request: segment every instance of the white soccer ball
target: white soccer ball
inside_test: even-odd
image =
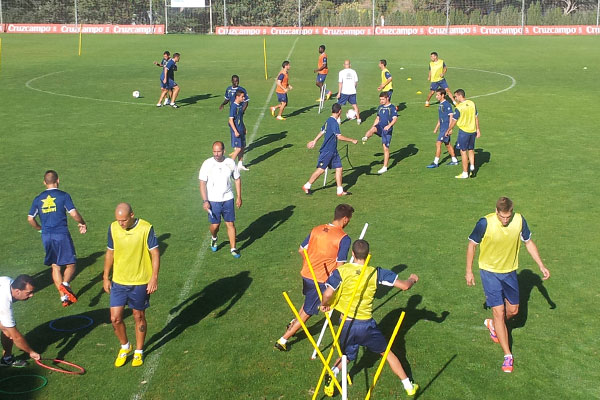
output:
[[[132,94],[134,98],[139,98],[140,96],[140,92],[136,90],[135,92],[134,90]]]
[[[346,114],[347,119],[352,120],[356,118],[356,113],[354,109],[349,109]]]

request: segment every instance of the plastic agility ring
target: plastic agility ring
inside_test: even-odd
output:
[[[84,329],[89,327],[94,323],[93,319],[85,315],[71,315],[73,316],[69,316],[63,317],[53,320],[49,323],[49,327],[53,330],[60,332],[72,332]],[[70,319],[73,318],[78,318],[86,320],[87,322],[86,324],[79,327],[74,328],[70,329],[65,329],[56,327],[55,325],[58,321],[67,320],[65,319]]]
[[[0,379],[0,383],[2,383],[15,378],[32,377],[38,378],[43,382],[37,387],[24,391],[10,391],[0,390],[0,394],[16,395],[30,393],[41,389],[46,386],[48,381],[45,377],[38,375],[29,374],[25,375],[18,375],[4,378]]]
[[[38,365],[44,368],[48,369],[52,371],[68,374],[72,374],[83,375],[86,371],[84,368],[76,364],[62,360],[56,359],[40,359],[35,361]],[[57,367],[55,367],[42,363],[43,360],[47,361],[51,361],[55,364],[63,364],[75,368],[75,370],[69,370]]]

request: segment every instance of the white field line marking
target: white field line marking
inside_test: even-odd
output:
[[[132,400],[141,400],[148,389],[151,381],[159,363],[163,351],[166,345],[165,345],[153,352],[145,362],[146,369],[142,379],[146,383],[141,385],[138,392],[132,396]],[[192,288],[192,285],[199,270],[206,253],[206,249],[210,243],[210,235],[207,235],[204,240],[198,253],[195,264],[191,270],[191,274],[187,278],[185,284],[180,293],[178,303],[184,302]],[[264,117],[265,112],[276,86],[275,82],[264,105],[250,137],[248,143],[252,141],[257,132],[261,122]],[[166,327],[175,318],[176,314],[169,314],[165,323]],[[298,36],[286,58],[289,59],[293,51],[298,40]],[[161,338],[156,341],[160,342]]]
[[[62,71],[57,71],[33,78],[26,82],[25,85],[29,89],[43,93],[77,99],[92,100],[103,102],[116,103],[122,104],[143,105],[147,106],[152,105],[148,103],[134,102],[121,101],[117,100],[101,99],[91,97],[71,95],[69,94],[58,93],[37,88],[32,86],[31,84],[36,81],[50,76],[65,72],[68,70]]]
[[[267,108],[269,108],[269,104],[271,100],[276,87],[276,80],[273,84],[265,103],[261,110],[257,120],[253,128],[250,136],[247,141],[247,146],[252,142],[256,135],[258,131],[259,127],[261,123],[264,118]],[[299,38],[297,36],[285,60],[289,60]]]
[[[467,68],[455,67],[451,67],[451,68],[464,70],[481,72],[499,75],[509,78],[511,81],[511,85],[501,90],[495,92],[479,95],[471,96],[467,98],[475,98],[489,96],[499,94],[506,91],[510,90],[516,86],[516,79],[510,75],[498,72],[478,69]]]
[[[199,250],[194,264],[185,280],[185,283],[179,295],[178,304],[181,304],[188,296],[194,285],[196,277],[199,272],[208,247],[210,243],[210,234],[207,234],[205,237]],[[142,399],[144,395],[150,386],[150,382],[159,364],[162,353],[166,346],[166,342],[164,345],[154,351],[153,352],[144,363],[146,369],[141,379],[146,383],[140,385],[138,392],[131,397],[132,400],[137,400]],[[172,313],[174,314],[169,314],[164,325],[166,327],[175,318],[178,313]],[[163,336],[154,343],[159,343],[165,337]],[[166,332],[165,336],[169,334]]]

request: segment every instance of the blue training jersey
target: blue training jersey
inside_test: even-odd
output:
[[[332,116],[330,116],[320,130],[324,132],[324,141],[319,151],[323,153],[328,152],[337,152],[337,136],[341,134],[340,127],[337,119]]]
[[[382,127],[386,126],[392,121],[394,117],[397,117],[397,111],[394,105],[390,103],[389,105],[379,105],[377,109],[377,115],[379,118],[378,124]]]
[[[450,117],[453,113],[452,107],[450,103],[445,100],[439,104],[438,109],[439,118],[440,126],[440,132],[445,133],[449,127]]]
[[[46,234],[55,233],[69,234],[66,213],[76,209],[69,194],[58,189],[47,189],[36,197],[33,201],[28,215],[32,217],[39,216],[42,228],[42,232]]]
[[[245,126],[243,120],[243,103],[238,104],[234,102],[230,102],[230,109],[229,118],[232,118],[235,126],[239,133],[243,135],[245,132]]]
[[[235,100],[235,93],[239,90],[243,91],[244,93],[244,99],[243,101],[244,103],[249,101],[249,97],[246,90],[243,87],[239,86],[238,87],[228,86],[226,89],[224,97],[225,99],[229,100],[230,103],[233,103]]]
[[[169,60],[164,67],[167,68],[167,80],[174,80],[174,71],[177,69],[175,61],[173,59],[169,59]],[[164,81],[164,68],[161,73],[160,79]]]

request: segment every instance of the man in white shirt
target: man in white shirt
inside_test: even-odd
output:
[[[212,235],[210,248],[213,252],[217,251],[217,236],[220,226],[222,215],[225,222],[231,248],[231,253],[234,258],[238,258],[241,256],[236,247],[236,238],[234,196],[231,186],[231,177],[234,180],[236,189],[237,197],[235,204],[239,209],[242,204],[240,172],[233,159],[224,157],[224,144],[220,141],[215,141],[212,147],[213,156],[203,162],[199,173],[200,187],[200,191],[203,201],[203,208],[207,211],[210,225],[209,229]]]
[[[14,281],[9,277],[6,276],[0,277],[0,319],[1,341],[3,352],[3,356],[0,360],[0,367],[25,367],[28,363],[23,360],[17,360],[12,353],[13,344],[28,354],[32,359],[39,360],[41,356],[30,347],[25,338],[17,329],[13,314],[12,305],[14,301],[25,301],[32,297],[34,292],[33,279],[28,275],[19,275]]]
[[[356,100],[356,89],[358,81],[358,77],[356,71],[350,68],[350,60],[344,60],[344,69],[339,72],[338,85],[338,92],[337,96],[338,102],[342,106],[349,102],[352,106],[356,114],[357,125],[361,123],[359,111]]]

